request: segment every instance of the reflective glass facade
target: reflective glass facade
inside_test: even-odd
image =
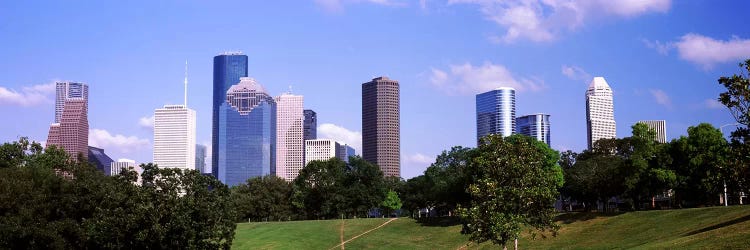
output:
[[[226,140],[219,138],[219,128],[228,126],[226,123],[221,123],[219,117],[219,113],[226,113],[230,106],[223,105],[226,101],[226,94],[230,87],[240,82],[240,77],[248,77],[247,67],[248,57],[239,53],[226,53],[214,57],[213,80],[213,98],[212,121],[212,158],[211,173],[218,179],[218,170],[220,166],[218,162],[219,143]]]
[[[503,136],[509,136],[515,132],[516,123],[515,104],[515,90],[512,88],[499,88],[494,90],[476,95],[477,129],[477,140],[479,145],[480,138],[492,134],[499,134]]]
[[[275,174],[276,110],[276,102],[267,94],[263,88],[250,78],[242,78],[239,84],[233,85],[225,96],[225,100],[220,106],[220,112],[218,118],[218,145],[214,151],[216,166],[214,171],[218,179],[229,186],[233,186],[245,183],[247,179],[254,177]]]
[[[544,114],[534,114],[532,115],[528,115],[517,118],[517,133],[525,135],[536,138],[537,140],[545,142],[549,146],[551,146],[550,133],[550,115]]]

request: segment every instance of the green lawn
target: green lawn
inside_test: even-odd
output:
[[[734,206],[691,209],[634,212],[615,215],[601,215],[594,213],[571,213],[558,216],[558,222],[562,227],[556,237],[538,238],[532,241],[526,234],[519,242],[519,249],[594,249],[611,248],[674,249],[704,248],[723,249],[750,249],[750,206]],[[348,240],[355,236],[384,223],[388,219],[352,219],[338,220],[254,223],[238,223],[233,248],[238,249],[331,249],[341,242],[340,235],[341,223],[344,222],[344,240]],[[351,241],[344,246],[349,249],[457,249],[463,247],[469,249],[496,249],[496,247],[486,243],[478,245],[468,242],[468,237],[460,234],[461,226],[449,219],[437,219],[424,224],[410,218],[401,218]]]

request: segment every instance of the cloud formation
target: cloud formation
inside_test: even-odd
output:
[[[5,105],[29,107],[51,102],[51,96],[53,96],[55,92],[55,81],[45,84],[41,84],[23,87],[21,91],[16,91],[16,90],[3,87],[0,87],[0,105]]]
[[[750,57],[750,39],[742,39],[735,37],[729,40],[718,40],[698,34],[690,33],[681,37],[679,41],[674,43],[674,46],[677,50],[681,59],[700,65],[705,69],[711,69],[715,64],[731,62],[736,63],[742,60]]]
[[[649,91],[656,102],[657,103],[668,108],[671,108],[672,106],[671,100],[669,96],[662,90],[658,89],[650,89]]]
[[[519,91],[538,91],[544,89],[545,87],[542,81],[532,78],[516,78],[507,68],[502,65],[485,62],[482,66],[477,66],[467,63],[456,65],[450,65],[449,70],[445,71],[438,69],[432,68],[429,78],[429,81],[433,87],[448,94],[455,95],[475,94],[487,91],[501,87],[511,87]]]
[[[113,135],[106,130],[100,129],[91,129],[89,133],[89,145],[111,151],[122,153],[132,153],[150,145],[149,140],[136,137],[137,136],[126,136],[118,134]]]
[[[416,153],[412,154],[402,154],[401,158],[402,168],[401,166],[402,177],[407,178],[417,176],[423,174],[426,169],[435,161],[435,157],[429,157],[421,153]]]
[[[560,0],[448,0],[448,4],[471,4],[479,6],[480,11],[486,19],[495,23],[505,29],[505,33],[500,36],[490,37],[493,41],[509,43],[524,39],[536,42],[545,42],[554,40],[563,31],[572,31],[584,25],[586,21],[613,17],[630,18],[652,12],[667,12],[671,6],[671,0],[582,0],[578,1]]]
[[[592,77],[591,75],[581,68],[577,66],[573,66],[563,65],[561,69],[561,73],[570,79],[573,80],[589,81],[593,78]]]
[[[317,130],[319,139],[331,139],[341,143],[345,143],[355,149],[357,155],[362,155],[362,136],[361,132],[357,131],[353,131],[337,125],[329,123],[325,123],[318,126]]]
[[[314,0],[315,4],[316,4],[324,10],[328,12],[339,12],[343,11],[346,4],[363,3],[367,3],[385,6],[395,6],[397,7],[402,6],[406,6],[406,3],[396,0]]]
[[[149,117],[141,117],[139,120],[138,125],[143,128],[153,130],[154,126],[154,117],[153,115]]]

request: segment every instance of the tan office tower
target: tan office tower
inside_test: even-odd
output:
[[[371,81],[362,84],[362,153],[363,159],[380,167],[385,176],[393,176],[400,177],[400,117],[399,82],[385,77],[377,77]]]
[[[64,101],[64,108],[60,116],[60,122],[51,124],[46,145],[56,145],[62,148],[69,154],[72,159],[76,159],[79,155],[85,159],[88,157],[88,146],[89,126],[87,116],[87,99],[83,98],[69,98]]]
[[[601,139],[616,137],[616,124],[614,116],[613,97],[611,88],[603,77],[594,77],[589,86],[586,92],[586,112],[587,124],[588,146],[589,150],[593,148],[595,142]]]
[[[304,98],[300,95],[293,95],[289,93],[285,93],[275,98],[276,105],[276,175],[288,181],[292,181],[296,179],[305,162],[304,157],[305,150],[303,126],[304,120],[303,107]]]

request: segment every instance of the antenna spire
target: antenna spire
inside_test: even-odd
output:
[[[185,68],[184,89],[184,103],[186,109],[187,107],[187,97],[188,79],[188,74],[187,76],[188,70],[188,61],[186,60],[185,64]]]

